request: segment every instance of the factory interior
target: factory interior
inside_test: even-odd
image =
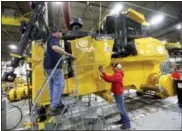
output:
[[[4,130],[182,130],[182,1],[53,1],[1,1],[1,129]]]

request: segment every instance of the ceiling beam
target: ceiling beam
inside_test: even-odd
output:
[[[18,9],[22,16],[24,14],[17,1],[16,0],[16,4],[18,8]]]
[[[179,41],[180,37],[181,36],[177,37],[179,36],[176,36],[175,37],[171,35],[177,32],[177,30],[172,30],[167,32],[166,32],[156,37],[159,38],[165,38],[168,42],[169,40],[172,41]],[[168,38],[165,37],[166,35],[167,37]],[[179,35],[180,35],[180,34],[179,33]],[[170,36],[171,36],[171,37],[170,38]]]
[[[101,6],[95,3],[90,3],[90,5],[98,7],[99,7]],[[105,6],[102,5],[101,7],[107,9],[111,9],[109,7]],[[87,2],[81,1],[78,2],[81,3],[87,4]]]
[[[3,32],[9,36],[11,38],[13,38],[11,39],[17,41],[13,36],[8,33],[8,31],[7,31],[3,28],[2,27]]]
[[[82,16],[82,19],[85,18],[85,15],[89,7],[90,3],[91,2],[87,2],[87,3],[81,16]]]
[[[98,13],[98,16],[94,19],[95,23],[92,25],[96,25],[95,26],[90,28],[90,30],[94,28],[95,29],[98,25],[99,21],[98,17],[99,19],[99,15],[100,13]],[[101,22],[105,16],[103,16],[107,10],[108,9],[110,8],[104,8],[101,10]],[[111,2],[107,2],[108,7],[111,5]],[[101,9],[103,7],[101,3]],[[100,9],[100,4],[99,7]],[[99,11],[100,11],[100,10],[99,9]]]
[[[164,34],[171,31],[172,30],[177,30],[176,27],[177,24],[178,26],[179,22],[178,20],[175,20],[171,22],[170,23],[165,25],[159,29],[154,31],[148,34],[151,36],[155,37],[159,37]]]
[[[1,7],[2,5],[2,9],[11,9],[18,10],[20,9],[16,6],[10,6],[10,4],[2,4]],[[27,7],[28,5],[20,7],[23,9],[27,9]],[[29,6],[28,8],[30,9]],[[2,1],[1,3],[3,3]],[[16,5],[15,3],[14,5]]]
[[[20,22],[23,20],[27,21],[28,23],[29,19],[28,18],[18,17],[13,17],[15,18],[7,16],[3,16],[1,17],[2,23],[2,25],[9,25],[16,26],[20,26]]]

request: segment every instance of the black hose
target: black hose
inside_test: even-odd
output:
[[[24,103],[20,105],[17,106],[21,109],[24,105],[25,105],[26,101],[25,99],[24,102]],[[15,111],[16,110],[12,110],[8,111],[8,113],[11,113]],[[11,103],[10,104],[11,106]]]
[[[29,75],[28,73],[27,66],[26,68],[26,79],[28,92],[28,96],[29,106],[29,115],[31,113],[32,99],[30,95],[30,91],[29,78],[30,76],[27,75]],[[29,73],[32,73],[32,72],[29,71]],[[33,74],[30,74],[31,75]],[[32,78],[30,78],[30,79],[31,79]]]
[[[19,107],[12,104],[10,105],[16,108],[20,111],[20,115],[21,115],[19,122],[13,127],[5,130],[12,130],[18,127],[21,122],[23,118],[23,114],[21,108],[19,108]]]

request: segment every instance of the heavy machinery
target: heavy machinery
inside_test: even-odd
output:
[[[80,30],[83,23],[81,19],[76,17],[70,22],[70,26],[71,30],[65,33],[60,42],[62,47],[68,52],[73,54],[77,59],[74,65],[74,70],[71,59],[67,59],[63,61],[64,69],[63,69],[65,77],[65,84],[64,95],[75,96],[81,96],[91,94],[95,94],[100,96],[109,102],[113,101],[110,89],[111,85],[103,81],[100,77],[98,71],[98,67],[102,64],[106,72],[110,73],[112,72],[111,63],[121,63],[125,74],[124,79],[124,89],[136,89],[139,96],[145,93],[159,96],[163,98],[174,95],[173,86],[172,87],[173,82],[170,74],[163,74],[160,69],[160,64],[164,62],[168,57],[167,51],[161,41],[154,38],[144,36],[142,30],[142,25],[146,25],[145,17],[132,9],[128,9],[128,11],[114,15],[110,15],[106,16],[102,23],[99,33],[93,33],[82,31]],[[40,40],[45,41],[48,36],[48,28],[43,19],[44,9],[44,2],[33,2],[32,6],[33,10],[32,16],[29,23],[28,23],[21,39],[19,49],[16,54],[13,54],[14,58],[11,63],[12,69],[10,72],[6,72],[3,77],[3,81],[14,81],[16,74],[13,73],[15,68],[17,67],[21,60],[25,60],[24,55],[27,47],[31,46],[31,57],[29,57],[28,62],[31,63],[32,71],[32,96],[33,102],[37,95],[46,78],[43,67],[44,48],[38,44],[36,40]],[[41,95],[40,99],[38,101],[37,106],[42,109],[48,109],[46,105],[49,105],[49,95],[48,88],[46,88]],[[74,82],[75,72],[78,80],[78,90],[75,89],[77,83]],[[35,25],[37,20],[39,23],[39,27]],[[28,40],[32,40],[32,44],[28,43]],[[41,120],[43,121],[47,118],[45,117]]]
[[[28,88],[27,83],[24,79],[20,77],[19,79],[18,76],[12,84],[13,88],[12,88],[8,91],[7,92],[7,97],[10,102],[18,101],[24,99],[28,98],[29,96],[30,94],[31,96],[31,88],[32,87]]]
[[[12,102],[18,101],[24,99],[29,98],[29,95],[31,95],[31,87],[30,85],[28,89],[27,82],[21,77],[17,77],[14,82],[3,82],[2,85],[2,91],[6,94],[9,101]],[[29,93],[28,95],[28,91],[29,89]]]

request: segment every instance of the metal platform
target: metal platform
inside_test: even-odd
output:
[[[154,99],[147,96],[139,97],[135,96],[135,92],[131,92],[129,95],[127,91],[125,93],[125,102],[127,110],[131,119],[132,129],[140,130],[141,129],[159,129],[164,130],[168,129],[175,130],[180,130],[182,121],[181,120],[181,114],[177,104],[177,98],[175,97],[171,97],[166,99],[160,100]],[[96,102],[94,98],[96,96],[92,95],[91,105],[92,106],[88,107],[88,97],[84,97],[81,102],[82,111],[83,119],[86,125],[88,130],[94,130],[99,129],[100,129],[102,125],[103,130],[120,130],[118,126],[113,124],[113,121],[120,119],[120,116],[117,109],[115,104],[109,104],[107,103],[102,99],[98,97]],[[67,120],[63,117],[62,119],[66,124],[69,120],[70,123],[63,127],[64,123],[60,124],[56,127],[57,128],[60,130],[61,129],[68,129],[70,130],[75,129],[79,129],[80,126],[78,121],[80,120],[79,114],[75,107],[73,115],[75,117],[68,117],[72,115],[67,115]],[[17,119],[19,118],[18,113],[17,115],[15,111],[13,114],[8,113],[7,121],[9,121],[7,125],[8,126],[13,125],[12,122],[16,123],[17,122],[10,118],[17,116],[16,120]],[[26,120],[26,119],[28,115],[25,115],[27,113],[28,109],[28,103],[21,108],[25,111],[24,112],[24,117],[21,124],[19,128],[23,129],[23,121]],[[94,114],[92,118],[89,116],[88,118],[86,115],[86,111],[91,112],[90,114]],[[96,117],[101,119],[102,121],[103,122],[99,123],[101,121],[95,119]],[[24,101],[16,103],[21,105]],[[48,126],[52,128],[55,128],[55,126],[51,127],[51,125]],[[104,108],[98,108],[99,106]],[[89,117],[90,118],[88,122],[88,120]],[[93,127],[97,128],[93,129]]]

